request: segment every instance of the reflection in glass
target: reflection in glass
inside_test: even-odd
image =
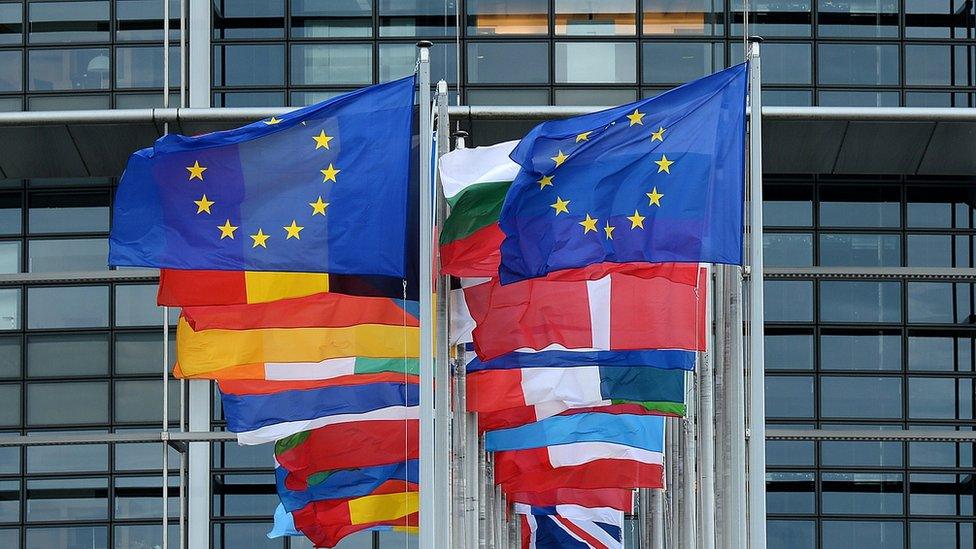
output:
[[[28,51],[30,91],[43,91],[98,89],[108,89],[110,85],[110,72],[111,66],[108,49],[100,48],[91,48],[87,49],[37,49]]]
[[[48,549],[55,547],[62,549],[108,549],[108,529],[104,526],[80,526],[76,527],[59,527],[27,528],[26,533],[26,544],[25,549]]]
[[[779,472],[766,472],[767,512],[771,514],[811,514],[815,512],[816,505],[815,492],[815,473]]]
[[[5,92],[18,92],[23,90],[22,59],[24,54],[19,50],[5,50],[0,52],[0,91]]]
[[[291,0],[291,33],[293,37],[305,38],[370,37],[372,33],[372,7],[371,2],[335,2],[327,3],[314,0]]]
[[[903,475],[891,473],[821,473],[822,491],[821,497],[823,513],[828,514],[872,515],[901,514],[903,507]]]
[[[0,273],[16,273],[20,272],[21,258],[21,241],[6,241],[0,243]]]
[[[818,105],[825,106],[864,107],[896,107],[900,105],[900,93],[896,91],[881,91],[877,92],[846,90],[841,91],[827,90],[822,90],[818,92]]]
[[[845,521],[834,521],[824,520],[821,527],[823,543],[822,547],[827,548],[886,549],[899,549],[904,547],[903,531],[904,527],[902,522]]]
[[[541,43],[471,42],[467,44],[467,52],[468,82],[478,84],[503,83],[507,84],[528,83],[549,83],[548,44]],[[512,63],[517,59],[519,63]]]
[[[381,82],[385,82],[408,76],[414,73],[417,55],[417,47],[413,44],[388,44],[380,43],[379,48],[379,77]],[[442,43],[436,43],[430,50],[430,59],[431,81],[435,82],[443,79],[452,85],[457,82],[457,62],[456,53],[457,49],[454,44]]]
[[[147,548],[151,548],[162,547],[162,529],[160,524],[138,525],[125,525],[116,525],[114,528],[114,549]],[[168,528],[168,539],[179,539],[179,526],[176,524],[170,524]]]
[[[910,377],[908,381],[909,391],[909,417],[913,419],[946,419],[969,420],[973,419],[973,393],[972,380],[964,378],[934,378]]]
[[[897,419],[902,417],[902,379],[895,377],[853,377],[821,376],[820,381],[821,417],[846,418],[893,418]]]
[[[967,283],[952,284],[947,283],[909,282],[908,287],[908,322],[923,323],[960,323],[971,324],[973,320],[973,305],[971,305],[972,285]]]
[[[323,91],[293,91],[290,95],[291,100],[290,103],[293,106],[307,106],[333,98],[353,90],[325,90]]]
[[[153,285],[135,285],[128,284],[116,286],[115,321],[115,326],[159,326],[162,322],[162,307],[156,305],[157,286]],[[179,308],[170,308],[168,315],[169,325],[176,325],[179,313]]]
[[[799,233],[777,233],[763,232],[763,255],[765,265],[775,267],[796,267],[811,266],[813,262],[813,248],[812,235]]]
[[[643,30],[646,35],[720,35],[724,33],[724,0],[694,0],[686,2],[674,2],[674,0],[643,0]]]
[[[27,421],[29,425],[66,425],[104,423],[108,423],[108,382],[62,382],[60,383],[32,383],[27,385]]]
[[[635,0],[555,0],[555,35],[633,35],[636,31],[636,9]]]
[[[813,282],[807,281],[764,280],[764,317],[767,322],[784,321],[813,321]]]
[[[233,516],[262,516],[267,515],[268,509],[272,509],[277,505],[278,501],[274,486],[274,475],[253,474],[247,475],[237,475],[215,475],[213,487],[214,491],[214,513]]]
[[[766,524],[767,530],[767,549],[816,549],[816,525],[814,521],[774,520],[767,520]]]
[[[231,107],[273,107],[284,106],[284,92],[261,92],[253,91],[251,92],[226,92],[214,94],[214,106]]]
[[[467,20],[467,35],[510,35],[533,34],[547,34],[548,28],[548,0],[467,0],[466,4]]]
[[[163,38],[163,2],[156,0],[115,0],[116,40],[125,41],[143,40],[161,42]],[[170,12],[171,16],[170,31],[171,39],[178,40],[179,32],[179,0],[170,0]]]
[[[767,465],[774,466],[814,466],[815,442],[809,441],[789,441],[767,440],[766,446],[767,458]],[[804,429],[813,427],[809,425],[791,423],[787,425],[777,425],[777,428],[795,428]]]
[[[402,37],[425,36],[429,37],[444,36],[454,36],[456,28],[456,0],[378,0],[380,36],[385,37]]]
[[[898,0],[818,0],[817,36],[831,38],[861,37],[870,38],[894,38],[898,37],[899,9]]]
[[[161,47],[118,47],[116,51],[116,87],[121,88],[161,88],[163,84],[163,51]],[[170,63],[169,78],[170,86],[177,86],[179,82],[179,47],[170,47],[170,60],[178,60]]]
[[[965,522],[930,522],[912,521],[909,526],[910,532],[910,547],[970,547],[974,546],[973,524]]]
[[[107,375],[109,366],[109,347],[108,334],[32,334],[27,336],[27,377],[58,377]],[[64,359],[71,356],[70,360]]]
[[[632,89],[557,89],[554,93],[555,100],[554,105],[584,105],[599,106],[618,105],[633,102],[637,100],[636,90]]]
[[[869,86],[878,85],[899,85],[899,53],[897,45],[845,44],[819,43],[818,48],[818,84],[857,85]]]
[[[27,497],[26,520],[30,522],[62,520],[61,521],[103,520],[108,518],[108,481],[104,478],[85,478],[81,479],[36,479],[27,481]],[[64,547],[58,544],[53,546]]]
[[[115,380],[114,385],[114,405],[115,421],[119,422],[142,423],[159,423],[161,419],[162,401],[161,380]],[[169,394],[169,418],[178,418],[179,410],[179,383],[171,380],[168,384]]]
[[[284,84],[284,46],[279,44],[266,44],[258,45],[236,44],[234,45],[214,46],[213,71],[213,85],[218,86],[255,86],[278,85]]]
[[[909,478],[909,498],[910,514],[915,515],[956,515],[973,516],[974,485],[970,475],[936,474],[911,474]]]
[[[811,9],[810,0],[752,0],[749,5],[749,34],[764,36],[791,37],[811,36]],[[744,4],[743,0],[731,0],[730,13],[732,22],[731,31],[734,36],[742,36],[742,16]]]
[[[833,333],[827,332],[820,337],[820,368],[826,370],[901,370],[901,337],[899,333],[889,334],[882,332],[867,332]]]
[[[901,321],[901,286],[900,282],[842,281],[822,280],[820,286],[821,320],[827,322],[883,322],[888,323]]]
[[[104,191],[87,192],[80,191],[76,192],[33,192],[29,194],[28,203],[29,210],[28,221],[31,233],[57,233],[96,232],[107,231],[109,227],[109,193]]]
[[[812,226],[813,212],[812,202],[813,198],[813,188],[808,185],[764,185],[763,215],[764,227],[777,226],[790,227],[794,226],[807,227]]]
[[[822,466],[833,467],[843,466],[860,467],[901,467],[903,462],[903,443],[899,442],[853,441],[824,441],[820,443],[821,449],[820,457]],[[883,431],[888,430],[901,430],[901,425],[861,425],[839,424],[825,424],[822,429]]]
[[[297,85],[347,85],[372,83],[372,46],[368,44],[333,44],[293,44],[291,48],[291,70],[290,83]]]
[[[28,473],[62,473],[103,472],[109,469],[108,445],[85,444],[87,445],[53,446],[43,445],[29,446],[26,451],[26,465]],[[69,434],[69,432],[57,432],[45,431],[32,433],[28,435],[47,436],[58,434]],[[71,430],[70,434],[95,433],[105,433],[103,432]]]
[[[0,425],[18,427],[21,422],[21,398],[22,390],[19,384],[0,384],[0,400],[3,404],[0,408]]]
[[[812,334],[804,331],[796,333],[767,329],[765,336],[765,369],[770,370],[813,370],[814,340]]]
[[[634,43],[559,42],[555,44],[555,83],[636,83],[636,47]]]
[[[17,335],[9,336],[0,336],[0,378],[18,378],[22,376],[21,369],[21,338]]]
[[[791,417],[812,418],[814,414],[814,387],[813,378],[809,376],[779,376],[767,375],[765,379],[766,405],[766,417]]]
[[[911,332],[908,341],[908,366],[910,370],[927,371],[953,371],[968,372],[973,371],[973,338],[969,336],[954,337],[954,333],[924,332]]]
[[[27,102],[27,110],[34,111],[67,110],[91,110],[106,109],[110,108],[112,98],[108,95],[45,95],[28,97]]]
[[[971,267],[972,253],[971,237],[967,235],[946,235],[908,234],[907,239],[907,266],[920,267]]]
[[[11,522],[19,522],[20,518],[20,482],[16,480],[5,480],[0,482],[0,522],[8,523]]]
[[[762,93],[763,105],[774,106],[813,106],[813,93],[809,90],[786,90],[764,89]]]
[[[22,21],[23,17],[22,12],[22,7],[20,3],[5,3],[0,5],[0,44],[21,44],[23,28]]]
[[[34,43],[67,43],[90,42],[108,42],[110,38],[109,4],[107,0],[91,1],[45,2],[29,2],[29,42]]]
[[[725,65],[722,44],[706,42],[646,42],[643,46],[643,82],[654,84],[678,84],[687,82],[719,70]]]
[[[900,191],[897,187],[853,186],[823,186],[820,190],[820,225],[827,227],[900,227]]]
[[[71,239],[43,240],[33,239],[28,242],[28,260],[27,271],[32,273],[47,272],[90,271],[104,270],[108,269],[106,258],[108,253],[108,239]]]
[[[118,519],[149,519],[162,517],[162,487],[161,477],[157,475],[150,477],[117,477],[114,482],[113,516]],[[169,491],[167,499],[167,516],[171,518],[179,517],[179,501],[176,495],[179,484],[179,478],[169,477]]]
[[[905,38],[972,38],[971,34],[974,7],[972,3],[967,0],[931,0],[927,1],[914,0],[905,2]]]
[[[20,312],[21,308],[20,301],[20,289],[0,289],[0,330],[10,330],[19,329],[21,324],[20,319]]]
[[[0,234],[19,234],[22,229],[22,218],[21,193],[0,193]]]
[[[976,201],[976,193],[968,186],[962,187],[947,186],[938,188],[924,187],[907,187],[907,227],[968,228],[973,228],[973,205]]]
[[[284,35],[284,0],[263,0],[253,1],[231,0],[214,0],[213,4],[214,8],[212,24],[215,38],[276,38]]]
[[[901,266],[901,235],[893,234],[820,234],[820,253],[819,264],[823,266],[887,266],[896,267]]]
[[[547,105],[549,101],[549,91],[544,89],[516,89],[512,88],[502,89],[473,89],[469,88],[465,90],[466,104],[475,105]]]

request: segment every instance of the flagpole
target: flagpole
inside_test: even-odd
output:
[[[686,417],[679,421],[679,426],[681,430],[682,450],[682,535],[683,547],[690,549],[695,549],[697,545],[697,538],[696,517],[697,513],[696,466],[696,408],[697,400],[696,396],[695,379],[691,372],[686,372],[687,385],[686,410]]]
[[[419,174],[419,208],[420,212],[419,229],[419,262],[420,358],[419,363],[420,385],[420,410],[419,547],[426,548],[435,547],[436,519],[435,455],[434,398],[434,331],[432,283],[433,209],[433,191],[431,183],[431,112],[429,50],[432,45],[430,41],[420,41],[416,44],[419,49],[419,147],[420,151]]]
[[[710,342],[712,331],[712,315],[714,296],[712,289],[712,272],[710,268],[705,275],[706,299],[705,315],[706,339],[706,350],[701,355],[701,359],[697,373],[699,380],[697,387],[699,410],[698,418],[699,430],[699,454],[700,464],[699,473],[700,519],[701,549],[715,549],[715,528],[714,458],[715,454],[714,435],[713,367],[714,347]]]
[[[749,470],[749,548],[754,549],[766,549],[765,432],[764,385],[763,250],[762,246],[763,230],[762,202],[761,79],[760,46],[762,38],[751,37],[749,84],[749,98],[752,112],[749,119],[750,241],[750,322],[749,383],[750,387],[748,460]]]
[[[713,271],[714,332],[712,353],[714,426],[716,445],[714,456],[714,499],[715,503],[714,516],[714,534],[717,548],[722,549],[729,547],[730,484],[730,445],[727,406],[728,399],[727,384],[728,340],[731,328],[728,323],[728,291],[725,281],[729,267],[722,265],[716,265]]]
[[[440,275],[439,254],[434,263],[437,267],[436,320],[435,401],[435,509],[437,525],[436,547],[448,547],[452,545],[452,504],[453,499],[452,476],[454,461],[451,442],[452,430],[451,404],[452,392],[452,381],[449,358],[450,354],[448,298],[449,294],[449,277]],[[450,128],[448,116],[448,87],[446,81],[440,80],[437,84],[437,114],[436,155],[437,159],[448,151]],[[434,203],[436,230],[441,228],[447,216],[447,204],[443,197],[439,175],[434,172],[435,182]]]

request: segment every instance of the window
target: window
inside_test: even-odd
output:
[[[828,521],[822,521],[823,548],[857,547],[859,549],[898,549],[904,547],[904,525],[900,522],[846,521]]]
[[[109,4],[107,0],[98,1],[38,2],[29,2],[29,42],[34,43],[71,43],[106,42],[110,40]]]
[[[825,370],[863,370],[867,371],[890,370],[901,370],[901,333],[871,332],[864,333],[851,331],[836,332],[825,330],[820,339],[820,369]]]
[[[813,265],[813,244],[812,235],[800,233],[779,233],[763,232],[763,253],[765,265],[775,267],[800,267]]]
[[[121,47],[116,49],[116,88],[161,88],[163,84],[163,49],[159,47]],[[179,53],[179,47],[170,47],[169,83],[171,87],[179,85],[180,70]]]
[[[822,488],[821,501],[823,514],[873,515],[901,514],[903,507],[903,474],[881,473],[821,473]],[[829,523],[825,523],[825,540],[827,537],[826,530]],[[840,547],[846,545],[838,544],[830,547]],[[853,543],[847,547],[861,545]]]
[[[905,38],[967,38],[967,31],[971,32],[972,26],[973,8],[972,4],[963,0],[940,0],[923,2],[905,2]]]
[[[902,379],[898,377],[856,377],[822,376],[820,380],[820,404],[822,417],[843,418],[891,418],[898,419],[902,417]]]
[[[401,37],[426,36],[430,37],[447,36],[454,36],[455,32],[456,4],[453,0],[378,0],[380,32],[380,37]]]
[[[108,288],[103,286],[52,287],[32,287],[28,289],[28,328],[64,328],[87,327],[108,327]]]
[[[358,2],[326,3],[313,0],[291,0],[291,36],[298,38],[331,38],[368,37],[372,35],[372,7],[370,2]]]
[[[898,0],[818,0],[818,36],[826,38],[845,38],[849,37],[878,38],[897,38],[899,33],[898,25],[899,9]]]
[[[813,321],[813,284],[809,281],[797,281],[765,280],[764,285],[764,317],[767,322]]]
[[[215,46],[214,53],[213,82],[214,86],[271,86],[284,84],[284,46],[273,44],[267,45],[235,45]]]
[[[643,82],[654,84],[681,84],[709,74],[724,67],[723,47],[719,44],[704,42],[645,42],[643,46]]]
[[[765,36],[789,37],[798,36],[811,36],[811,9],[810,0],[793,0],[789,1],[775,0],[752,0],[749,7],[750,25],[749,30],[751,34]],[[732,0],[730,8],[733,23],[731,31],[735,36],[742,36],[742,14],[744,6],[743,0]]]
[[[765,336],[765,366],[767,370],[813,370],[814,340],[812,333],[805,331],[789,331],[767,328]]]
[[[636,30],[636,9],[635,0],[555,0],[555,34],[560,35],[634,35]]]
[[[60,382],[58,383],[30,383],[27,388],[27,421],[29,425],[70,425],[104,423],[108,423],[108,382]]]
[[[53,377],[88,376],[109,375],[109,342],[107,334],[32,334],[27,337],[27,377]]]
[[[725,0],[695,0],[688,2],[675,2],[671,0],[643,0],[643,30],[646,35],[682,35],[686,36],[705,35],[720,35],[724,33],[724,8]]]
[[[901,235],[881,234],[820,234],[820,253],[819,264],[825,266],[901,266]]]
[[[292,44],[291,49],[291,83],[299,85],[363,85],[372,83],[372,47],[368,44]]]
[[[58,49],[28,50],[30,91],[98,90],[109,88],[111,66],[108,48],[89,48],[87,49]]]
[[[636,44],[630,43],[556,42],[555,47],[555,83],[636,83]]]
[[[28,259],[27,272],[33,272],[95,271],[107,269],[108,243],[106,239],[31,239],[28,244]]]
[[[824,84],[873,86],[878,85],[899,85],[899,54],[897,45],[849,44],[820,43],[818,47],[818,63],[819,83]]]
[[[22,17],[22,7],[20,3],[5,3],[0,5],[0,44],[18,44],[22,43],[22,34],[23,30]]]
[[[897,282],[845,281],[825,281],[820,282],[820,319],[825,322],[863,323],[886,323],[901,322],[901,284]]]
[[[156,41],[161,42],[163,38],[163,3],[157,0],[115,0],[116,39],[120,41]],[[171,25],[171,40],[178,40],[179,34],[179,0],[170,0]]]
[[[242,38],[275,38],[284,36],[284,0],[253,0],[249,1],[233,0],[216,0],[214,4],[213,23],[214,37],[235,39]]]
[[[546,34],[548,30],[548,0],[468,0],[466,4],[467,16],[467,34],[472,35],[517,35]]]
[[[768,472],[766,476],[767,504],[767,514],[811,514],[815,512],[816,504],[815,473],[777,472]]]
[[[883,228],[900,226],[900,193],[897,187],[886,186],[848,185],[846,186],[823,186],[820,190],[820,225],[827,227],[876,227]]]
[[[767,375],[765,379],[766,399],[766,417],[791,417],[812,418],[814,414],[814,387],[813,378],[808,376],[781,376]]]
[[[468,81],[473,84],[516,83],[549,83],[548,44],[542,43],[470,42],[467,46]],[[517,64],[512,64],[511,59],[519,59]]]

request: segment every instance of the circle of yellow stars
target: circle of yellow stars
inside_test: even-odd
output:
[[[567,161],[572,155],[572,151],[568,154],[561,149],[557,149],[556,155],[549,158],[555,163],[550,172],[545,174],[537,181],[540,192],[548,187],[555,187],[556,178],[555,171]],[[583,229],[583,235],[592,232],[599,234],[601,228],[607,240],[612,240],[616,227],[606,220],[603,226],[598,228],[599,219],[591,216],[589,212],[585,212],[585,218],[578,223]],[[664,196],[655,184],[649,192],[645,193],[648,200],[647,207],[662,207],[662,200]],[[550,204],[555,216],[565,213],[570,214],[569,206],[571,201],[557,195],[554,203]],[[633,215],[625,217],[631,223],[630,230],[644,229],[644,222],[648,217],[641,214],[640,208],[635,208]],[[662,153],[660,159],[652,161],[658,166],[657,174],[671,175],[671,167],[675,162]],[[627,114],[628,127],[639,126],[644,126],[643,120],[646,114],[638,109],[631,113]],[[659,125],[657,130],[650,132],[650,143],[663,142],[668,128]],[[595,131],[587,131],[576,135],[574,145],[589,142],[591,134]]]
[[[192,165],[185,168],[188,173],[188,181],[198,180],[205,183],[205,172],[209,169],[195,159]],[[219,241],[228,238],[234,241],[236,232],[240,227],[233,224],[227,217],[222,225],[216,225],[219,232]],[[301,240],[301,232],[305,227],[298,224],[298,219],[292,219],[290,224],[282,227],[285,233],[285,241],[292,239]],[[192,202],[196,205],[196,215],[203,214],[212,215],[211,208],[217,203],[209,198],[203,192],[201,198]],[[325,217],[330,203],[324,201],[322,196],[318,195],[313,202],[307,202],[311,209],[311,217],[318,215]],[[252,239],[252,248],[262,248],[267,249],[269,239],[273,236],[264,232],[260,226],[256,233],[247,235]],[[325,129],[320,129],[319,134],[310,136],[314,140],[315,150],[323,149],[330,150],[330,142],[335,138],[326,133]],[[323,177],[323,183],[331,182],[338,183],[338,176],[342,170],[336,167],[333,162],[329,162],[327,167],[319,170]],[[282,120],[275,117],[262,121],[266,125],[278,125]]]

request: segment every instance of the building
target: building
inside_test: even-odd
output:
[[[970,127],[946,135],[926,121],[858,126],[835,120],[780,129],[766,177],[766,289],[767,415],[770,428],[942,429],[970,433],[976,425],[976,295],[973,288],[976,223],[973,154],[939,154],[976,136]],[[743,59],[743,0],[213,0],[189,0],[188,96],[191,107],[273,107],[307,104],[353,88],[406,75],[414,68],[416,39],[432,39],[434,78],[444,77],[464,105],[608,105],[648,96]],[[118,125],[118,138],[97,140],[98,128],[82,124],[30,133],[31,141],[16,140],[15,118],[0,118],[0,254],[0,428],[4,434],[40,435],[158,430],[161,414],[162,313],[154,304],[154,279],[116,279],[104,270],[112,198],[120,153],[142,145],[159,127]],[[747,33],[762,35],[766,106],[975,107],[976,103],[976,9],[970,0],[752,0]],[[770,548],[972,547],[974,543],[974,450],[972,442],[769,441],[768,446],[768,521]],[[0,1],[0,110],[136,109],[163,106],[163,2],[148,0]],[[0,447],[0,547],[85,549],[156,547],[161,542],[161,443]],[[212,445],[212,547],[306,547],[300,543],[263,540],[275,502],[267,449],[217,442]],[[462,121],[476,145],[519,136],[531,121]],[[179,34],[171,32],[170,105],[180,104]],[[404,539],[368,534],[345,541],[342,548],[401,547]],[[170,384],[170,419],[177,417],[178,385]],[[178,28],[179,2],[171,1],[172,29]],[[171,487],[179,455],[171,451]],[[169,515],[175,518],[176,490],[172,490]],[[184,132],[214,127],[185,124]]]

